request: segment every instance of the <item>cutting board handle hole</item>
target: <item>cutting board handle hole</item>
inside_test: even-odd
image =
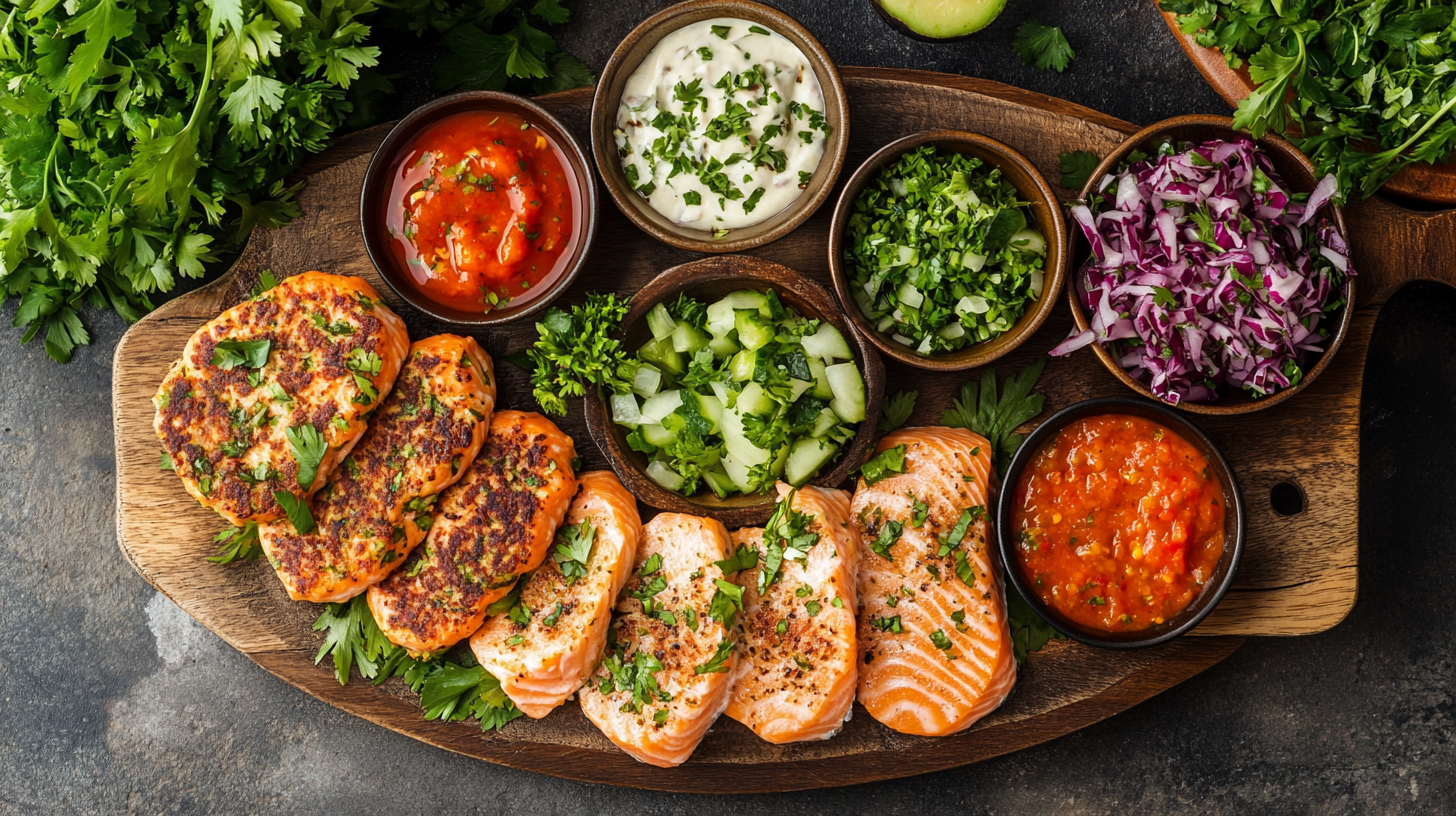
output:
[[[1301,487],[1291,481],[1282,481],[1272,487],[1269,494],[1271,506],[1277,514],[1287,517],[1301,514],[1308,506],[1307,496]]]

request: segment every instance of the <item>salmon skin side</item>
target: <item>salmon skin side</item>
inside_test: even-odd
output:
[[[469,641],[477,661],[500,680],[503,691],[526,715],[539,720],[583,686],[603,656],[614,603],[632,570],[642,526],[635,500],[612,472],[594,471],[578,475],[579,487],[550,555],[523,583],[517,614],[491,616]],[[585,556],[585,564],[575,557]]]
[[[856,636],[856,577],[861,554],[860,534],[849,522],[850,496],[846,491],[805,487],[796,490],[779,482],[780,503],[766,533],[780,551],[798,535],[816,536],[801,560],[790,555],[783,558],[772,583],[767,583],[765,529],[747,528],[733,533],[735,549],[745,545],[760,554],[757,565],[739,572],[736,580],[744,589],[744,608],[738,623],[738,665],[734,673],[732,694],[726,715],[744,724],[765,740],[775,744],[826,739],[837,733],[849,717],[856,692],[858,654]],[[758,588],[761,583],[768,584],[761,595]]]
[[[365,432],[366,419],[390,392],[410,344],[404,323],[362,278],[307,272],[293,277],[227,310],[197,330],[163,380],[153,400],[156,411],[154,429],[186,492],[234,525],[283,519],[286,513],[274,496],[280,490],[301,501],[313,495]],[[310,482],[304,485],[289,435],[301,439],[326,445]]]
[[[484,446],[461,480],[442,494],[428,536],[399,569],[368,590],[368,603],[377,625],[391,642],[404,647],[414,656],[434,654],[470,636],[483,623],[488,605],[505,595],[521,576],[537,568],[545,558],[578,484],[572,469],[575,455],[573,441],[546,418],[536,413],[496,411]]]
[[[436,494],[456,481],[477,455],[487,435],[497,392],[490,359],[474,339],[440,334],[414,343],[392,391],[373,417],[363,437],[312,500],[316,531],[300,535],[287,519],[259,525],[263,551],[292,599],[318,602],[343,602],[387,577],[427,535]]]
[[[905,471],[869,485],[860,479],[851,507],[853,523],[860,531],[866,548],[859,568],[859,700],[873,718],[898,732],[936,737],[960,732],[999,706],[1010,692],[1016,677],[1002,580],[990,550],[987,505],[992,476],[990,443],[966,429],[906,428],[886,436],[877,446],[880,451],[905,445]]]
[[[709,614],[724,584],[736,594],[737,589],[714,562],[726,559],[731,539],[722,524],[714,519],[664,512],[646,523],[634,565],[609,630],[607,655],[579,695],[584,714],[618,747],[641,762],[661,767],[675,767],[688,759],[729,701],[731,675],[736,659],[731,638],[734,611],[729,607],[726,626]]]

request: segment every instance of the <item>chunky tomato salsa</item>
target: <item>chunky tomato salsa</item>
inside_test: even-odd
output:
[[[1145,418],[1115,414],[1084,418],[1062,429],[1029,463],[1016,487],[1014,529],[1018,531],[1017,551],[1021,574],[1046,605],[1084,628],[1109,631],[1137,631],[1166,622],[1190,604],[1213,573],[1223,551],[1225,504],[1222,488],[1200,452],[1175,432]]]
[[[436,303],[466,312],[502,309],[547,289],[569,260],[575,239],[574,208],[579,195],[566,158],[545,132],[512,114],[473,111],[452,115],[424,129],[406,149],[393,173],[393,182],[385,212],[393,252],[419,291]]]

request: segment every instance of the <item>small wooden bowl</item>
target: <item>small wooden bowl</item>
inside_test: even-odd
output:
[[[1079,193],[1079,198],[1085,201],[1103,176],[1115,170],[1132,151],[1158,144],[1168,138],[1197,144],[1212,139],[1250,138],[1247,134],[1233,129],[1232,118],[1212,115],[1188,115],[1162,121],[1131,135],[1096,167]],[[1210,415],[1236,415],[1268,408],[1288,400],[1305,388],[1329,365],[1346,334],[1353,316],[1354,278],[1346,278],[1346,302],[1335,319],[1336,327],[1323,352],[1305,367],[1305,375],[1299,383],[1267,397],[1254,398],[1241,389],[1223,386],[1216,401],[1197,403],[1184,401],[1173,407],[1189,412]],[[1283,138],[1271,134],[1254,141],[1271,159],[1276,169],[1293,192],[1310,193],[1318,182],[1314,167],[1302,153]],[[1080,269],[1091,249],[1074,222],[1070,226],[1073,270],[1068,288],[1068,299],[1078,331],[1087,331],[1091,324],[1079,296]],[[1158,401],[1149,387],[1130,375],[1103,345],[1094,341],[1090,346],[1104,365],[1116,378],[1144,397]],[[1349,243],[1349,237],[1341,211],[1328,202],[1320,212],[1332,220],[1338,233]]]
[[[827,199],[843,165],[849,142],[849,108],[841,78],[827,51],[807,29],[785,13],[749,0],[693,0],[672,6],[648,18],[629,33],[613,53],[602,72],[593,99],[591,115],[591,141],[596,164],[615,203],[634,224],[653,237],[677,248],[706,253],[735,253],[764,245],[788,234],[812,215]],[[825,119],[831,129],[822,158],[807,188],[785,209],[759,224],[733,230],[721,238],[714,238],[711,232],[679,226],[653,209],[626,181],[613,134],[618,108],[627,80],[663,37],[685,26],[716,17],[737,18],[757,23],[788,38],[805,56],[820,82],[825,101]]]
[[[1009,465],[997,504],[996,533],[1006,578],[1031,608],[1059,632],[1084,644],[1107,649],[1124,650],[1143,648],[1164,643],[1193,629],[1213,611],[1232,584],[1243,554],[1247,525],[1247,514],[1235,472],[1213,442],[1192,420],[1154,400],[1103,398],[1075,403],[1050,417],[1029,434]],[[1044,604],[1022,575],[1016,543],[1018,530],[1013,529],[1017,495],[1022,473],[1041,449],[1055,437],[1056,433],[1077,420],[1107,414],[1128,414],[1156,422],[1179,434],[1206,458],[1210,471],[1222,486],[1225,504],[1224,548],[1213,575],[1206,581],[1202,590],[1184,610],[1162,624],[1133,632],[1109,632],[1081,627]]]
[[[372,263],[394,293],[419,310],[446,323],[468,328],[479,328],[510,323],[542,311],[571,285],[584,263],[595,236],[598,216],[595,179],[582,148],[569,129],[545,109],[527,99],[507,93],[488,91],[470,91],[436,99],[414,110],[394,126],[374,153],[364,175],[360,196],[360,223],[366,251]],[[417,289],[388,246],[384,218],[385,199],[389,194],[397,156],[422,130],[447,117],[470,111],[502,112],[518,116],[543,131],[565,157],[577,204],[574,210],[577,221],[563,270],[544,291],[509,308],[475,312],[449,308],[430,299]]]
[[[835,488],[852,476],[872,452],[885,386],[885,370],[875,351],[851,330],[833,297],[817,283],[782,265],[750,256],[718,256],[683,264],[666,270],[633,296],[631,308],[622,323],[625,348],[634,349],[650,338],[645,316],[658,302],[673,303],[681,293],[710,302],[738,289],[775,290],[782,302],[804,316],[828,321],[844,334],[862,374],[866,389],[866,418],[831,470],[812,480],[812,484]],[[667,490],[646,476],[647,458],[627,445],[627,430],[612,422],[608,402],[593,389],[584,400],[589,433],[622,481],[641,502],[664,510],[714,517],[730,528],[764,524],[772,513],[776,497],[771,494],[738,495],[722,500],[708,490],[689,498]]]
[[[1067,270],[1066,226],[1057,196],[1037,168],[1025,156],[999,141],[978,134],[952,130],[932,130],[913,134],[885,145],[865,161],[849,179],[839,197],[832,219],[828,252],[829,267],[835,291],[859,334],[866,336],[883,353],[910,366],[933,371],[960,371],[984,366],[1005,355],[1032,336],[1051,313]],[[1030,202],[1034,224],[1043,234],[1047,244],[1042,295],[1006,333],[957,351],[928,356],[919,354],[877,330],[863,313],[851,293],[848,268],[844,260],[845,235],[858,193],[885,167],[899,160],[905,154],[928,143],[943,151],[969,155],[1001,170],[1005,178],[1015,187],[1020,198]]]

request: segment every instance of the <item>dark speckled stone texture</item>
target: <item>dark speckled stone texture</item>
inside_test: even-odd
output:
[[[65,369],[48,362],[37,344],[21,348],[11,332],[0,338],[0,591],[0,813],[530,813],[570,814],[931,813],[1449,813],[1456,798],[1456,751],[1452,745],[1453,634],[1456,630],[1456,511],[1451,464],[1456,455],[1456,291],[1416,284],[1393,299],[1377,329],[1368,367],[1362,435],[1361,593],[1351,618],[1323,636],[1251,641],[1220,666],[1120,716],[1049,744],[976,766],[894,782],[801,794],[725,799],[648,793],[574,783],[496,767],[442,752],[331,709],[262,671],[156,594],[124,563],[115,546],[113,465],[109,397],[111,353],[123,327],[114,315],[87,315],[96,342]],[[809,25],[840,63],[925,68],[989,78],[1069,99],[1140,124],[1177,114],[1227,109],[1193,72],[1151,6],[1141,0],[1014,1],[990,29],[963,43],[935,47],[891,33],[863,0],[796,0],[776,3]],[[576,0],[577,19],[561,34],[568,47],[598,68],[631,26],[664,3]],[[1027,68],[1009,49],[1015,27],[1028,16],[1064,27],[1079,57],[1063,76]],[[429,82],[417,74],[401,79],[395,115],[427,97]],[[408,72],[429,56],[417,48],[387,65]]]

